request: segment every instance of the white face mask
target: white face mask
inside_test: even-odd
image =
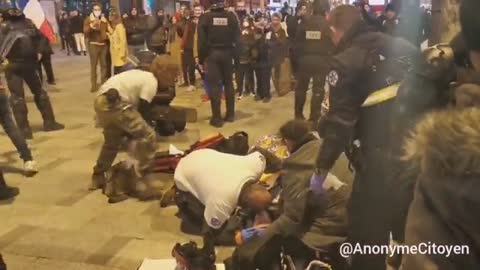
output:
[[[94,11],[93,13],[95,17],[100,17],[101,13],[101,11]]]
[[[249,23],[247,22],[243,22],[243,26],[245,27],[249,27]]]

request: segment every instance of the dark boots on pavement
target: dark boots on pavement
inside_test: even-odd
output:
[[[22,98],[17,98],[13,97],[9,100],[11,101],[11,106],[15,120],[19,129],[20,129],[26,139],[33,139],[33,136],[28,119],[28,110],[24,99]]]
[[[10,199],[18,195],[19,193],[19,189],[15,187],[11,187],[6,184],[3,174],[4,173],[0,171],[0,200],[5,200]],[[2,261],[0,257],[0,270],[4,269],[2,267],[2,265],[3,261]]]
[[[42,116],[44,123],[44,131],[48,132],[51,131],[61,130],[65,128],[66,127],[62,124],[56,122],[54,114],[53,109],[48,96],[46,95],[43,95],[39,96],[35,96],[34,100]]]

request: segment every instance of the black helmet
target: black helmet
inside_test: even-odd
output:
[[[211,9],[221,9],[225,8],[225,0],[212,0],[211,3],[212,3],[211,5]]]

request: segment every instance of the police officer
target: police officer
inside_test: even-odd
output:
[[[389,119],[389,113],[398,83],[404,76],[405,71],[402,67],[402,56],[415,55],[417,51],[414,46],[406,42],[378,32],[372,32],[362,19],[360,13],[354,6],[342,5],[333,10],[330,15],[330,27],[332,31],[332,39],[337,48],[332,59],[330,71],[327,76],[328,92],[324,100],[325,110],[320,119],[318,126],[319,133],[324,140],[317,157],[316,168],[311,180],[311,190],[321,196],[322,185],[327,174],[346,147],[350,149],[347,154],[355,169],[355,177],[351,200],[350,218],[351,224],[349,240],[352,244],[371,245],[387,245],[389,241],[389,223],[386,207],[388,200],[385,190],[388,173]],[[352,269],[364,269],[375,270],[386,269],[385,257],[381,255],[354,255],[352,259]]]
[[[65,126],[56,122],[51,104],[47,93],[42,87],[40,79],[36,70],[40,55],[41,41],[41,33],[30,20],[26,19],[21,10],[15,8],[11,8],[5,11],[3,16],[6,21],[3,35],[4,37],[0,46],[0,59],[3,60],[7,59],[9,63],[6,72],[6,80],[11,93],[11,105],[17,124],[28,140],[33,137],[27,116],[28,112],[26,104],[23,84],[24,80],[33,94],[35,103],[41,114],[44,122],[44,131],[50,131],[61,130]]]
[[[298,73],[298,83],[295,90],[295,119],[305,119],[303,115],[303,110],[306,99],[306,95],[309,85],[310,80],[313,80],[312,96],[311,101],[310,115],[309,120],[314,121],[318,120],[320,113],[321,105],[324,95],[324,87],[326,74],[328,71],[328,58],[333,50],[333,44],[330,38],[329,29],[325,17],[325,13],[329,10],[329,6],[328,2],[321,0],[316,0],[313,4],[313,15],[307,16],[304,22],[298,26],[296,37],[297,54],[300,60],[300,68],[301,72]]]
[[[225,119],[228,122],[233,122],[235,118],[235,98],[233,84],[233,63],[234,53],[238,48],[240,37],[240,32],[239,23],[235,14],[225,10],[225,5],[224,0],[214,0],[210,11],[201,17],[198,27],[198,46],[199,64],[206,68],[207,80],[211,88],[210,95],[212,113],[212,117],[210,120],[210,124],[215,127],[222,127]],[[221,94],[222,86],[224,87],[226,102],[227,112],[224,120],[221,118]]]

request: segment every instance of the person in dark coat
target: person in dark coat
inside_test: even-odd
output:
[[[251,53],[253,45],[255,41],[254,36],[254,27],[253,27],[249,17],[245,17],[241,29],[241,34],[240,43],[241,43],[239,55],[237,59],[235,59],[236,63],[236,78],[238,97],[236,98],[240,99],[249,94],[254,95],[254,73],[252,65],[252,60]]]
[[[271,101],[270,83],[271,75],[271,71],[269,55],[268,44],[266,40],[266,29],[263,23],[261,23],[255,28],[254,33],[255,42],[253,46],[252,53],[252,62],[254,70],[256,81],[257,87],[255,99],[257,101],[263,100],[264,103],[267,103]]]
[[[269,45],[270,65],[273,82],[275,88],[278,93],[279,91],[279,82],[280,78],[281,66],[285,59],[288,55],[288,45],[287,32],[282,28],[281,23],[281,14],[275,13],[272,17],[272,22],[270,28],[270,32],[268,32],[266,38]]]
[[[315,250],[326,251],[332,260],[333,269],[344,269],[344,261],[338,258],[338,246],[346,240],[347,234],[347,204],[350,192],[350,188],[331,173],[323,184],[323,194],[321,199],[309,189],[311,175],[315,167],[315,159],[321,143],[319,139],[311,133],[311,128],[308,122],[300,120],[291,120],[282,126],[279,133],[285,142],[291,155],[283,161],[280,183],[282,190],[280,197],[280,216],[265,229],[258,229],[258,237],[244,240],[244,244],[236,249],[233,256],[233,269],[249,270],[254,269],[268,269],[283,247],[285,252],[293,257],[296,264],[296,269],[305,269],[309,262],[315,258]]]
[[[399,22],[396,11],[395,10],[391,4],[388,4],[385,10],[385,17],[382,23],[383,32],[391,35],[395,35]]]
[[[139,11],[135,8],[133,8],[130,13],[130,14],[124,23],[126,28],[127,34],[127,42],[129,47],[132,52],[142,49],[145,45],[145,36],[147,28],[146,16],[141,14],[145,12]]]
[[[480,115],[480,20],[478,14],[480,3],[476,0],[463,0],[460,6],[460,21],[462,29],[462,38],[467,48],[466,53],[468,64],[467,68],[457,68],[449,72],[437,72],[439,76],[432,81],[425,76],[420,80],[422,88],[414,88],[426,93],[430,100],[422,100],[416,107],[406,108],[410,118],[423,116],[423,120],[418,123],[412,136],[407,140],[404,160],[415,168],[412,201],[409,208],[405,231],[405,245],[418,245],[422,243],[434,243],[438,246],[445,245],[451,247],[456,246],[449,256],[441,252],[430,252],[426,254],[405,254],[401,268],[405,270],[428,269],[477,269],[480,264],[480,236],[479,232],[480,220],[477,214],[480,208],[480,201],[478,196],[480,168],[480,149],[478,140],[480,133],[478,122]],[[435,67],[449,67],[437,59]],[[454,53],[458,50],[456,42],[452,42]],[[452,82],[448,79],[452,74],[456,81]],[[437,111],[435,113],[424,116],[428,111]],[[442,86],[437,90],[434,86]],[[422,108],[418,105],[426,104]]]
[[[76,43],[75,50],[74,50],[76,55],[80,55],[82,52],[84,56],[86,56],[87,46],[86,48],[85,40],[85,36],[83,30],[83,25],[84,21],[82,17],[79,13],[79,12],[75,10],[71,12],[70,20],[71,26],[71,32],[74,37],[75,43]]]
[[[298,71],[299,64],[298,66],[298,56],[296,53],[296,46],[295,42],[298,25],[302,23],[304,18],[307,14],[307,6],[306,2],[300,1],[297,5],[295,12],[297,12],[292,16],[287,16],[286,20],[287,28],[287,32],[289,39],[289,51],[290,59],[292,67],[292,70],[295,76],[295,78]]]
[[[70,50],[74,51],[73,38],[71,26],[71,22],[67,13],[62,13],[60,18],[59,21],[59,32],[61,40],[62,50],[66,50],[67,51],[67,55],[70,55]]]
[[[42,34],[41,36],[41,40],[40,51],[41,57],[39,61],[38,68],[39,76],[41,81],[43,82],[44,80],[43,76],[42,65],[47,77],[47,83],[51,85],[55,85],[56,83],[51,60],[51,55],[55,54],[54,53],[47,37]]]
[[[157,54],[166,54],[166,48],[168,37],[168,26],[166,25],[166,21],[163,9],[159,9],[156,13],[152,18],[154,22],[152,29],[149,29],[149,32],[147,44],[149,49],[153,51]]]

